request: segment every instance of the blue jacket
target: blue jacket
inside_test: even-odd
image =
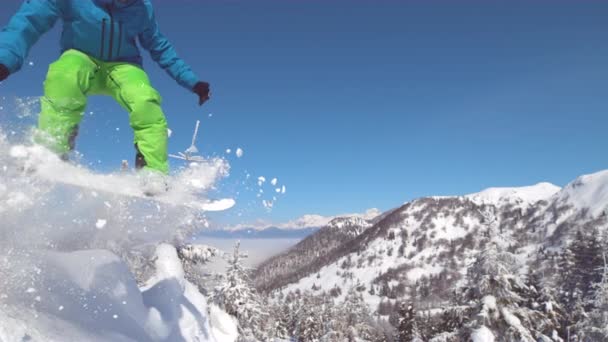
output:
[[[58,19],[63,19],[63,31],[61,37],[61,51],[76,49],[103,61],[122,61],[142,65],[142,59],[136,42],[150,52],[151,57],[180,84],[188,89],[192,90],[198,79],[189,66],[179,57],[171,44],[159,31],[150,0],[26,0],[4,29],[0,33],[0,64],[6,65],[11,73],[18,71],[26,58],[31,46],[46,32],[51,29]]]

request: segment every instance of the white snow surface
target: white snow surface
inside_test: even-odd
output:
[[[604,170],[593,174],[585,175],[579,177],[574,181],[568,184],[560,193],[556,195],[556,199],[574,206],[576,209],[588,208],[591,215],[597,216],[608,210],[608,170]]]
[[[30,337],[37,341],[225,341],[235,341],[236,326],[232,320],[224,319],[215,321],[215,325],[211,326],[206,299],[191,283],[184,279],[182,266],[173,247],[162,243],[156,250],[156,274],[140,289],[128,268],[120,258],[108,251],[102,250],[87,250],[71,252],[53,252],[47,251],[40,253],[39,266],[30,266],[45,270],[30,281],[41,301],[34,300],[32,294],[15,292],[3,301],[0,311],[0,341],[20,341]],[[33,303],[24,309],[21,305],[24,301]]]
[[[561,188],[550,183],[542,182],[535,185],[520,187],[497,187],[489,188],[477,193],[467,195],[463,196],[474,202],[481,204],[489,203],[494,204],[498,204],[508,202],[521,202],[529,204],[548,199],[561,190]]]
[[[473,331],[471,335],[471,341],[474,342],[494,342],[495,338],[491,330],[484,326],[481,326],[481,327]]]
[[[21,149],[8,143],[4,134],[0,130],[0,342],[27,341],[166,341],[227,342],[236,340],[237,332],[236,323],[216,308],[210,316],[206,300],[194,285],[187,281],[175,248],[162,242],[169,241],[178,243],[207,221],[205,217],[187,208],[171,206],[144,199],[122,197],[110,193],[51,182],[23,172],[19,160]],[[226,174],[215,164],[203,164],[173,177],[188,186],[189,177],[195,177],[206,191]],[[133,257],[141,254],[149,256],[150,265]],[[112,176],[127,182],[133,176],[118,174]],[[89,171],[83,168],[77,175],[85,179]],[[74,170],[73,166],[58,171]]]

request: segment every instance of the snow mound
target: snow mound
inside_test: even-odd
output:
[[[562,202],[572,205],[578,209],[582,209],[587,208],[592,216],[597,216],[602,214],[608,210],[608,170],[604,170],[593,174],[585,175],[581,176],[569,184],[561,191],[556,196],[556,200]]]
[[[471,335],[471,341],[474,342],[494,342],[495,338],[491,330],[484,326],[482,326],[479,328],[474,330]]]
[[[489,188],[480,192],[463,196],[478,204],[493,204],[520,203],[533,204],[539,201],[548,199],[561,190],[561,188],[550,183],[542,182],[532,186],[518,187],[497,187]]]
[[[230,320],[214,320],[217,327],[211,326],[206,299],[196,288],[183,277],[184,272],[174,247],[162,243],[156,250],[156,273],[143,288],[139,288],[128,268],[119,257],[105,250],[88,250],[65,253],[53,252],[42,252],[36,260],[45,271],[32,279],[28,290],[5,298],[0,314],[0,341],[18,341],[32,339],[39,340],[81,341],[198,341],[219,342],[235,340],[236,325]],[[21,307],[22,302],[32,302],[28,308]],[[12,317],[6,321],[3,316]]]

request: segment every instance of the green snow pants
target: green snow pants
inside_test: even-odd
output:
[[[41,102],[41,111],[35,141],[60,154],[65,154],[74,148],[74,140],[77,134],[79,123],[83,117],[88,95],[110,95],[124,108],[129,112],[130,124],[134,131],[134,144],[145,160],[145,168],[168,174],[167,142],[168,138],[167,123],[161,108],[161,98],[158,92],[152,87],[145,71],[137,65],[123,62],[103,62],[76,50],[68,50],[55,62],[50,65],[44,85],[44,96]],[[100,140],[100,144],[107,143]]]

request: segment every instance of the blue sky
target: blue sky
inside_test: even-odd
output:
[[[187,148],[195,120],[202,120],[200,150],[206,155],[225,155],[226,148],[244,148],[243,159],[227,154],[232,166],[231,177],[224,181],[218,196],[237,196],[238,207],[221,218],[230,222],[258,219],[280,221],[311,213],[327,215],[363,211],[374,206],[385,210],[420,196],[464,194],[492,186],[521,186],[546,181],[562,186],[577,176],[608,168],[608,20],[608,2],[592,1],[228,1],[155,1],[157,16],[163,34],[169,37],[183,58],[213,87],[213,100],[199,109],[195,96],[183,89],[148,59],[145,67],[163,97],[166,115],[174,134],[169,147],[174,152]],[[109,98],[94,97],[88,107],[95,114],[85,119],[77,146],[91,166],[104,172],[118,167],[121,159],[132,159],[131,134],[126,113]],[[58,57],[59,24],[34,47],[29,58],[33,62],[0,86],[0,96],[6,97],[0,115],[3,125],[23,127],[34,122],[35,115],[19,119],[13,116],[14,96],[40,96],[47,65]],[[245,179],[246,171],[253,176],[277,177],[288,189],[269,214],[255,197],[257,185]],[[21,1],[4,0],[0,20],[3,26]]]

